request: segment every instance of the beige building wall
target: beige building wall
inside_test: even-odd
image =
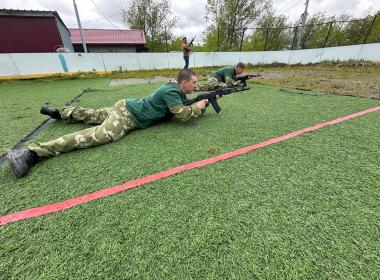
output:
[[[95,46],[87,45],[88,52],[93,53],[131,53],[136,52],[136,46]]]

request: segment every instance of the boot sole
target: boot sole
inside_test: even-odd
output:
[[[14,158],[14,155],[12,153],[8,153],[7,156],[7,158],[11,166],[11,170],[14,175],[19,178],[20,178],[24,175],[22,174],[21,174],[17,171],[18,169],[16,167],[16,162]]]
[[[46,108],[48,107],[42,106],[40,110],[40,114],[46,115],[47,116],[53,119],[59,120],[63,119],[62,118],[58,112],[59,116],[56,116],[53,114],[48,113],[47,110],[51,110],[52,109],[48,109]]]

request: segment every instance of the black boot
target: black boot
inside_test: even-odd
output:
[[[7,158],[11,166],[12,173],[17,177],[19,178],[27,174],[30,168],[42,160],[42,158],[38,156],[36,152],[23,148],[19,149],[16,149],[12,150],[7,154]]]
[[[62,118],[60,114],[58,109],[51,108],[45,105],[41,107],[40,112],[42,114],[47,115],[54,119],[61,120]]]

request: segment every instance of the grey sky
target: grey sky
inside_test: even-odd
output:
[[[127,28],[121,23],[120,8],[128,8],[130,0],[76,0],[83,28]],[[173,12],[178,18],[178,22],[174,31],[175,35],[191,37],[198,33],[196,43],[201,40],[202,33],[205,29],[205,5],[208,0],[171,0],[171,4]],[[310,0],[309,7],[309,14],[314,14],[320,12],[324,12],[328,15],[340,15],[344,13],[350,14],[356,17],[360,17],[364,15],[368,12],[372,12],[380,10],[380,0]],[[56,10],[62,19],[69,28],[77,28],[77,25],[72,0],[0,0],[0,8],[36,10]],[[273,4],[275,11],[279,14],[284,14],[288,16],[291,21],[297,20],[304,9],[305,0],[273,0]],[[102,11],[98,11],[92,2]],[[105,19],[103,13],[108,17],[109,21]]]

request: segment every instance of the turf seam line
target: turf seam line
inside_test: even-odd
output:
[[[152,182],[192,169],[201,167],[225,160],[274,144],[311,132],[318,130],[325,127],[334,125],[351,119],[365,115],[373,112],[380,111],[380,106],[375,107],[332,120],[299,130],[249,146],[236,150],[209,158],[190,163],[172,168],[127,182],[121,185],[99,190],[91,193],[63,201],[51,204],[49,204],[12,213],[0,217],[0,225],[5,225],[9,223],[31,218],[68,209],[75,206],[83,204],[90,201],[105,197]]]
[[[49,117],[36,126],[34,129],[23,138],[14,146],[10,149],[16,149],[21,147],[31,140],[50,123],[54,121],[56,121],[55,120]],[[82,90],[82,92],[71,100],[65,103],[65,106],[69,106],[73,103],[77,101],[84,93],[91,91],[94,91],[90,88],[87,88]],[[5,153],[0,156],[0,165],[7,161],[7,153]]]

